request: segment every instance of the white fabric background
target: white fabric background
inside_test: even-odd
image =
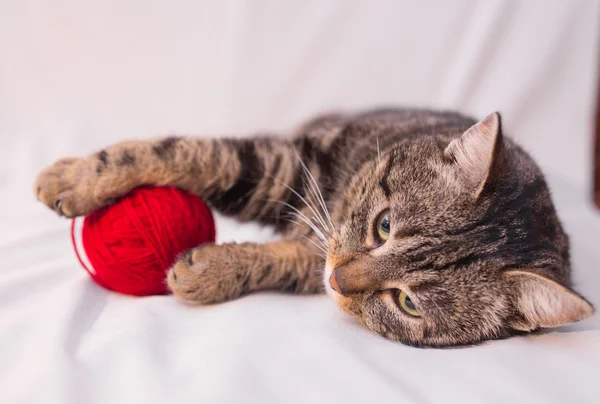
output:
[[[262,293],[217,306],[192,308],[169,297],[133,298],[110,293],[94,285],[75,261],[68,237],[68,224],[34,201],[30,187],[37,171],[61,156],[85,154],[122,139],[154,136],[173,132],[199,135],[248,134],[260,130],[285,130],[316,113],[334,109],[397,105],[447,107],[480,116],[500,109],[510,134],[535,156],[548,175],[559,212],[572,238],[576,287],[600,307],[600,217],[591,204],[592,123],[599,49],[600,5],[598,1],[328,1],[222,1],[110,0],[99,2],[22,0],[0,2],[0,399],[2,403],[306,402],[370,402],[380,399],[401,403],[600,402],[597,380],[600,369],[600,321],[597,317],[559,332],[495,342],[466,350],[419,350],[386,341],[350,321],[326,296],[300,297]],[[233,221],[218,220],[219,240],[268,239],[270,231],[253,226],[235,227]]]

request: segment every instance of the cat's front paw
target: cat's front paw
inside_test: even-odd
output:
[[[55,211],[61,216],[74,217],[87,214],[100,206],[100,204],[94,200],[94,191],[97,176],[89,159],[83,158],[64,158],[59,160],[39,173],[34,184],[34,192],[37,198],[51,209]]]
[[[175,295],[183,299],[203,304],[212,304],[236,298],[247,290],[248,271],[235,260],[235,254],[231,252],[235,245],[222,245],[206,244],[189,251],[182,255],[169,271],[167,278],[167,282],[170,289]]]

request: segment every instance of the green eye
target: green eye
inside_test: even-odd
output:
[[[398,296],[398,301],[401,309],[406,313],[412,316],[417,317],[421,317],[421,314],[416,308],[409,296],[402,290],[401,290]]]
[[[389,210],[385,210],[385,211],[381,213],[377,220],[376,228],[377,234],[381,241],[386,241],[389,237],[391,224],[389,214]]]

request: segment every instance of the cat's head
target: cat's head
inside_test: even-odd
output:
[[[503,338],[520,332],[559,326],[592,316],[593,307],[570,287],[568,240],[557,217],[543,176],[529,156],[502,135],[500,116],[495,112],[454,139],[432,136],[401,143],[382,154],[378,160],[366,164],[346,189],[346,205],[341,208],[342,224],[331,240],[324,278],[326,288],[341,308],[353,315],[372,330],[390,339],[417,346],[443,346],[471,344],[490,339]]]

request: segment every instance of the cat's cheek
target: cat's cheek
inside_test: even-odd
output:
[[[350,314],[353,314],[353,310],[351,310],[352,303],[352,299],[343,296],[334,291],[332,295],[333,299],[340,308],[344,311]]]

